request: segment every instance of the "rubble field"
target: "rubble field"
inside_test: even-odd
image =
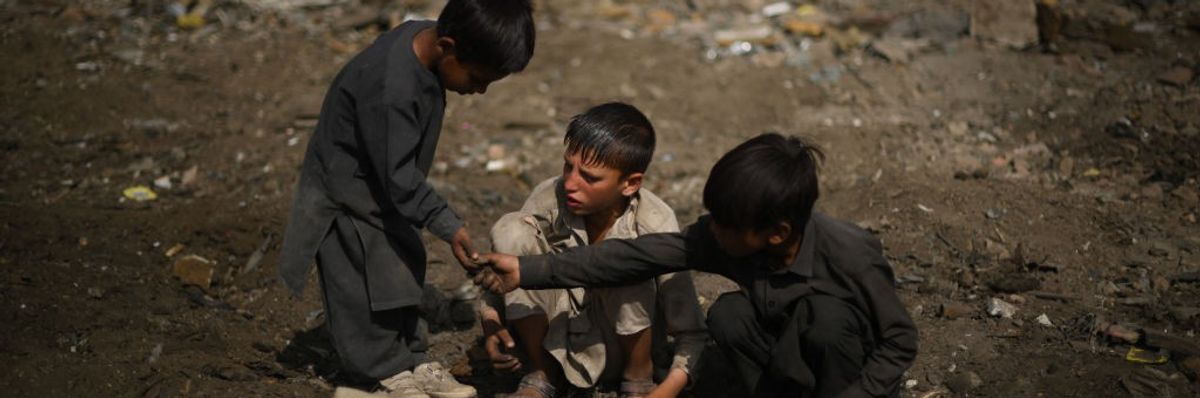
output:
[[[1200,81],[1200,2],[1181,0],[957,0],[935,1],[832,0],[546,1],[537,1],[538,49],[527,70],[494,84],[484,96],[449,96],[438,158],[429,179],[468,221],[476,247],[487,248],[490,223],[521,205],[533,184],[560,173],[563,132],[571,116],[604,101],[627,101],[646,112],[660,136],[645,186],[673,206],[684,225],[702,214],[701,191],[713,159],[747,138],[769,130],[809,137],[826,151],[819,210],[857,223],[881,238],[901,295],[921,331],[921,354],[902,381],[905,397],[1200,397],[1200,225]],[[275,275],[278,251],[300,162],[327,86],[339,68],[378,34],[407,19],[436,18],[442,0],[0,0],[0,291],[0,396],[329,396],[343,377],[322,331],[322,303],[313,282],[301,297],[291,297]],[[425,310],[432,327],[430,354],[487,397],[513,391],[516,378],[491,372],[478,346],[480,332],[470,305],[475,293],[444,243],[426,235],[431,254]],[[690,394],[700,397],[737,396],[713,355]],[[696,274],[702,307],[732,286],[720,277]]]

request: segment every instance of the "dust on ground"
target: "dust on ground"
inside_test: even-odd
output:
[[[1186,1],[924,1],[828,0],[809,3],[748,0],[538,2],[538,52],[527,70],[495,84],[485,96],[450,97],[432,182],[468,221],[477,244],[487,248],[485,231],[498,216],[520,206],[532,183],[558,173],[563,129],[570,116],[606,100],[628,101],[646,112],[659,132],[659,147],[645,185],[672,205],[684,224],[701,214],[700,191],[712,161],[735,144],[764,130],[806,135],[826,149],[821,210],[877,233],[896,272],[900,294],[921,330],[921,354],[903,381],[909,396],[1196,396],[1197,359],[1183,354],[1200,326],[1200,229],[1196,226],[1200,143],[1200,4]],[[0,320],[0,389],[10,396],[328,396],[339,373],[321,334],[321,300],[312,283],[302,298],[290,298],[274,274],[279,244],[299,163],[326,87],[339,67],[383,29],[408,17],[434,17],[440,4],[423,1],[257,0],[209,2],[206,11],[162,1],[0,1],[0,94]],[[478,328],[452,297],[465,279],[443,244],[427,236],[431,252],[429,301],[439,308],[430,353],[487,395],[512,391],[512,378],[490,374],[477,359]],[[1093,331],[1098,319],[1177,336],[1184,342],[1159,365],[1126,360],[1131,345]],[[717,277],[698,275],[700,301],[708,304],[729,285]],[[175,269],[183,257],[204,271],[183,284]],[[123,190],[141,184],[158,194],[148,202],[125,198]],[[719,386],[695,390],[698,397],[728,394]]]

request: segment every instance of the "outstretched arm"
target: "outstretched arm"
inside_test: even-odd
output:
[[[633,240],[606,240],[590,246],[576,248],[557,254],[518,257],[495,253],[481,255],[480,263],[488,267],[475,276],[476,284],[502,294],[516,288],[537,289],[612,286],[638,282],[658,275],[691,269],[722,274],[725,255],[716,245],[708,229],[706,220],[702,219],[681,233],[661,233],[644,235]]]

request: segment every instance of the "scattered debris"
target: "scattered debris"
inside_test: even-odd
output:
[[[152,348],[148,357],[147,358],[146,363],[152,365],[158,360],[162,353],[163,349],[163,343],[158,343]]]
[[[268,234],[260,245],[249,257],[242,270],[243,273],[248,273],[257,269],[259,264],[265,255],[273,238],[273,234]]]
[[[170,176],[163,176],[156,178],[153,182],[154,186],[161,189],[166,190],[170,190],[173,185]]]
[[[198,287],[189,285],[190,286],[185,287],[185,293],[189,301],[197,305],[204,307],[224,310],[235,311],[238,309],[230,304],[212,297],[204,293],[204,291]]]
[[[174,275],[181,280],[184,284],[196,286],[206,290],[211,284],[215,269],[215,265],[212,261],[196,255],[188,255],[181,258],[174,263],[173,270]]]
[[[768,26],[762,25],[743,28],[720,30],[714,32],[713,37],[717,44],[723,46],[733,46],[739,43],[760,44],[773,44],[774,31]]]
[[[157,199],[157,194],[148,187],[139,185],[127,188],[123,191],[123,195],[125,198],[139,202],[151,201]]]
[[[1170,355],[1166,350],[1159,350],[1153,351],[1141,348],[1135,345],[1129,347],[1129,349],[1124,358],[1129,362],[1149,364],[1162,364],[1168,362]]]
[[[181,243],[176,243],[176,244],[167,249],[164,253],[165,256],[169,258],[172,257],[182,251],[185,247],[185,245]]]
[[[987,312],[990,316],[1011,319],[1018,310],[1016,306],[997,298],[990,298],[987,303]]]
[[[976,307],[959,303],[943,303],[939,310],[939,315],[947,319],[957,319],[971,316],[976,312]]]
[[[1036,318],[1036,322],[1043,326],[1049,327],[1053,327],[1055,326],[1051,321],[1048,316],[1048,315],[1043,313]]]

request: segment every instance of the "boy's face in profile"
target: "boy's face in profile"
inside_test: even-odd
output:
[[[709,223],[709,228],[715,239],[718,245],[726,254],[736,258],[748,256],[763,250],[771,243],[770,236],[771,234],[765,231],[757,231],[752,228],[741,228],[723,227],[714,220]]]
[[[443,88],[464,95],[485,93],[490,84],[507,76],[493,71],[488,68],[473,64],[461,63],[456,56],[452,55],[444,58],[438,70],[438,75]]]
[[[566,195],[568,210],[578,216],[585,216],[595,214],[622,205],[626,197],[632,196],[640,186],[642,173],[634,173],[623,177],[621,171],[615,168],[602,165],[597,163],[585,164],[582,153],[564,153],[562,181]]]

